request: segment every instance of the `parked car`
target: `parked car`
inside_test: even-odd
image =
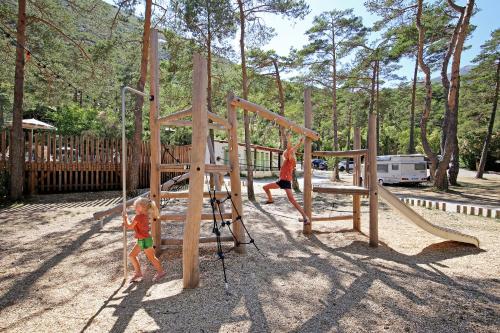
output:
[[[347,161],[345,160],[343,160],[338,163],[338,167],[340,171],[345,171],[347,168]],[[349,170],[353,170],[354,166],[354,161],[349,161],[348,167],[349,165]]]
[[[313,160],[312,161],[312,167],[315,169],[324,170],[328,170],[328,166],[326,161],[322,159],[315,159]]]

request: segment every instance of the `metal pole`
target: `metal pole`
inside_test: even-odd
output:
[[[121,114],[122,126],[122,152],[121,156],[122,172],[122,195],[123,207],[122,214],[126,214],[127,210],[126,199],[126,166],[127,160],[126,149],[127,145],[125,133],[125,109],[126,107],[125,94],[127,90],[139,95],[146,96],[146,94],[130,87],[126,86],[123,87],[121,92],[122,106]],[[124,280],[128,279],[127,278],[127,234],[126,236],[127,229],[124,223],[123,228],[123,258],[124,276]]]

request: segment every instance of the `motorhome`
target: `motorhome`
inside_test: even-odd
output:
[[[411,155],[389,155],[377,156],[377,174],[379,183],[384,184],[409,183],[415,184],[427,181],[428,177],[427,172],[427,163],[425,160],[425,156],[420,154],[413,154]]]

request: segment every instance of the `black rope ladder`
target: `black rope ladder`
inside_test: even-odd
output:
[[[208,184],[207,186],[210,199],[210,203],[212,210],[213,221],[212,232],[216,236],[217,248],[217,260],[221,261],[222,265],[224,281],[226,292],[228,289],[228,284],[225,261],[225,254],[231,251],[236,247],[241,245],[252,244],[262,256],[264,256],[256,244],[254,239],[249,232],[244,223],[242,217],[236,207],[231,194],[225,184],[224,184],[227,196],[222,200],[216,199],[216,190],[211,190]],[[236,220],[240,222],[246,234],[249,238],[249,242],[241,242],[234,233],[231,227],[232,221],[230,220],[225,220],[222,212],[221,205],[228,200],[230,200],[232,207],[237,214]],[[222,247],[221,232],[225,226],[226,227],[234,240],[236,245],[226,252],[224,252]],[[218,214],[221,222],[217,222],[217,214]]]

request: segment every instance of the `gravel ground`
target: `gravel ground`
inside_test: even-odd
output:
[[[439,239],[404,221],[384,203],[379,210],[380,246],[375,249],[368,246],[367,200],[363,201],[362,234],[353,232],[349,222],[315,223],[313,236],[302,236],[298,215],[282,193],[276,192],[275,204],[263,206],[245,201],[245,221],[263,255],[249,245],[246,256],[230,252],[226,255],[229,293],[225,292],[220,261],[215,261],[213,246],[203,245],[200,251],[201,286],[194,290],[182,290],[181,252],[174,248],[165,250],[160,258],[169,273],[161,283],[151,284],[152,268],[140,257],[147,274],[143,283],[137,284],[122,283],[121,250],[121,220],[115,217],[102,228],[92,218],[92,213],[114,204],[120,195],[116,192],[42,196],[24,204],[0,209],[0,332],[19,332],[316,332],[500,332],[500,223],[492,219],[443,212],[416,207],[417,211],[435,223],[476,236],[481,240],[481,249]],[[346,214],[351,208],[348,197],[315,196],[314,207],[316,214]],[[169,237],[182,235],[181,225],[169,226],[162,231]],[[202,234],[210,234],[210,222],[203,225]],[[265,199],[259,187],[259,202]],[[332,201],[337,203],[331,212]]]

